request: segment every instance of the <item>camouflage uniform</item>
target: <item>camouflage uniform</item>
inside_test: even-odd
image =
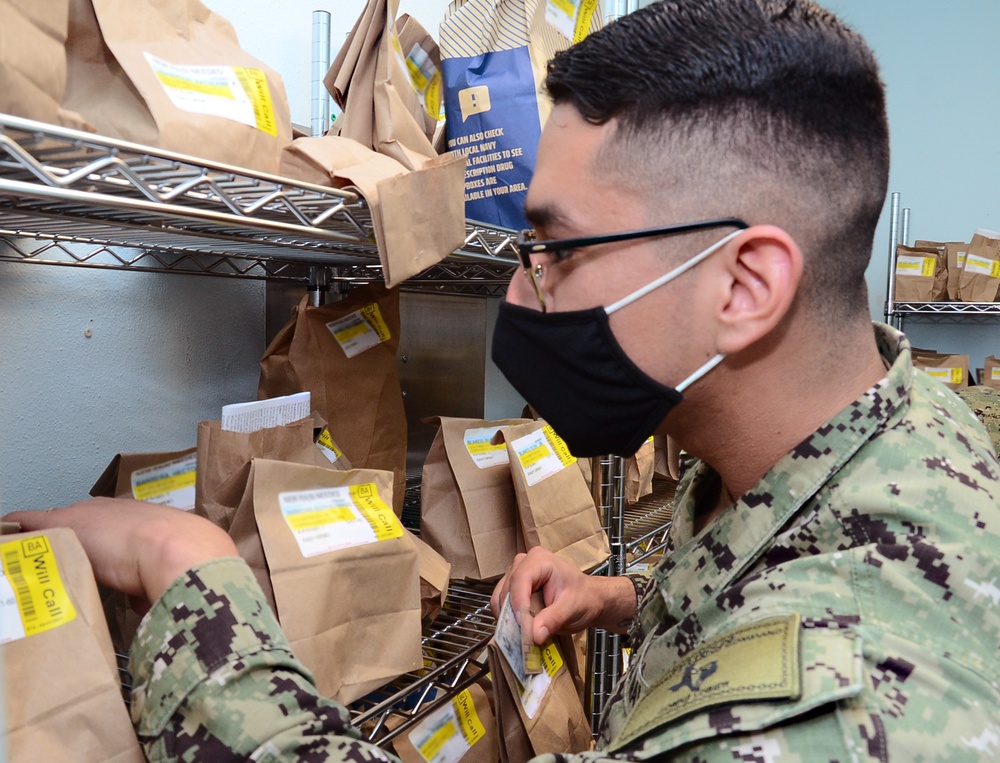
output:
[[[893,364],[886,378],[785,456],[760,482],[696,537],[692,531],[696,507],[714,501],[719,476],[697,461],[681,483],[671,536],[672,551],[647,581],[632,636],[636,648],[630,668],[604,716],[600,752],[542,757],[538,763],[626,760],[723,761],[970,761],[1000,755],[1000,469],[986,434],[968,409],[943,387],[912,368],[907,342],[889,327],[877,327],[880,351]],[[357,742],[342,708],[317,696],[239,561],[221,561],[200,567],[165,593],[140,631],[132,657],[137,682],[132,712],[151,759],[219,760],[251,758],[255,760],[362,761],[386,759],[375,748]]]

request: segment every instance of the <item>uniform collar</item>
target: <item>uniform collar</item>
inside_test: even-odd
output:
[[[755,561],[774,535],[885,423],[908,400],[913,379],[909,343],[903,334],[883,324],[874,324],[878,350],[890,365],[886,376],[780,459],[769,472],[753,487],[698,534],[693,537],[693,521],[696,505],[717,495],[720,476],[704,462],[695,461],[679,486],[669,544],[673,550],[653,574],[661,582],[669,578],[670,586],[659,586],[667,608],[667,621],[678,621],[735,579]],[[681,598],[674,601],[671,592],[681,592]]]

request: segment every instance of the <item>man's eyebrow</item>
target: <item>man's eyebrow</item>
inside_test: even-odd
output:
[[[527,218],[533,227],[545,229],[560,226],[564,227],[568,225],[568,220],[564,214],[556,207],[552,205],[544,205],[546,206],[525,207],[525,213]]]

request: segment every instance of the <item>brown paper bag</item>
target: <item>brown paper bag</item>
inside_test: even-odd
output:
[[[272,592],[276,615],[297,657],[315,674],[320,693],[343,703],[350,703],[401,674],[422,667],[418,552],[391,510],[392,474],[386,471],[359,469],[345,472],[255,458],[247,482],[247,494],[264,552],[264,571],[257,560],[246,559],[260,581],[262,574]]]
[[[89,494],[94,497],[132,498],[137,500],[167,505],[186,510],[193,509],[196,473],[196,447],[178,451],[145,453],[117,453],[90,490]]]
[[[486,691],[478,684],[474,683],[437,709],[424,716],[419,723],[395,738],[392,743],[394,750],[403,763],[426,763],[430,761],[447,761],[455,763],[496,763],[499,758],[499,752],[496,723]]]
[[[0,551],[7,591],[3,598],[12,600],[12,608],[4,612],[3,638],[14,638],[3,645],[7,753],[12,761],[123,763],[144,761],[125,706],[117,667],[89,560],[72,530],[57,528],[46,531],[3,536]]]
[[[982,385],[996,389],[1000,389],[1000,359],[994,356],[988,356],[984,362],[984,371]]]
[[[626,502],[633,503],[652,492],[652,481],[654,472],[655,452],[655,446],[653,437],[649,437],[635,454],[625,460],[626,468],[625,486],[626,490]]]
[[[395,474],[393,509],[401,516],[405,485],[407,427],[396,357],[400,338],[399,294],[379,284],[371,284],[354,289],[345,299],[319,307],[310,306],[306,295],[294,310],[290,321],[275,338],[262,357],[258,393],[261,400],[309,390],[313,408],[325,419],[333,438],[355,467],[390,470]]]
[[[70,0],[69,36],[67,46],[68,74],[64,106],[80,113],[101,134],[245,168],[278,173],[281,148],[291,140],[291,119],[281,76],[242,49],[230,23],[197,0]]]
[[[183,510],[192,510],[194,505],[196,474],[196,448],[179,451],[155,453],[117,453],[90,490],[90,495],[96,497],[127,498],[170,506]],[[100,591],[114,650],[126,655],[143,616],[130,607],[126,596],[120,592],[101,587]]]
[[[451,565],[439,554],[417,536],[405,529],[406,535],[411,539],[418,553],[420,583],[421,617],[424,622],[429,622],[434,620],[440,612],[446,598],[450,579]]]
[[[921,248],[898,245],[895,278],[895,300],[901,302],[923,302],[944,300],[947,295],[947,248],[935,248],[929,247]]]
[[[526,423],[523,418],[494,421],[443,417],[426,420],[425,423],[437,423],[440,427],[431,445],[423,467],[421,493],[421,538],[452,564],[452,577],[485,580],[496,578],[506,573],[517,553],[523,549],[517,522],[517,509],[506,446],[492,444],[493,436],[503,427]]]
[[[197,468],[195,513],[205,517],[228,532],[244,492],[248,464],[254,458],[265,458],[304,464],[325,465],[335,469],[350,469],[349,458],[332,463],[314,441],[315,415],[284,426],[267,428],[249,434],[223,430],[219,421],[207,421],[199,423],[197,439]]]
[[[386,284],[393,287],[440,261],[462,246],[466,235],[463,196],[465,157],[455,153],[449,153],[425,162],[411,173],[403,164],[345,137],[325,136],[320,138],[301,138],[292,142],[283,153],[281,167],[282,175],[319,185],[354,189],[364,197],[371,211],[372,222]],[[428,209],[434,209],[434,215],[425,214]]]
[[[68,32],[69,0],[0,0],[0,112],[35,120],[79,129],[84,125],[79,116],[63,110],[61,104],[65,93],[67,70],[65,46]]]
[[[543,420],[502,429],[498,436],[505,439],[513,481],[521,530],[526,548],[542,546],[585,572],[606,561],[610,552],[609,543],[600,521],[593,497],[565,442]]]
[[[913,352],[913,366],[920,369],[952,390],[962,389],[968,387],[969,365],[969,356],[956,354],[940,354],[921,351]]]
[[[573,651],[573,646],[561,637],[546,643],[542,651],[545,671],[530,679],[527,689],[521,686],[496,643],[491,641],[488,648],[500,745],[500,758],[503,763],[521,763],[544,753],[576,753],[591,749],[593,742],[590,726],[575,683],[562,656]]]
[[[960,297],[963,302],[992,302],[996,300],[1000,284],[1000,233],[981,229],[976,231],[968,247],[960,281]]]
[[[961,242],[939,242],[923,240],[914,241],[914,247],[920,249],[929,248],[938,249],[945,246],[947,261],[946,265],[947,273],[947,282],[946,287],[947,301],[957,301],[962,268],[964,264],[968,244]]]
[[[324,84],[343,111],[337,122],[340,134],[393,158],[408,169],[418,169],[437,154],[432,144],[441,112],[440,53],[425,31],[410,17],[402,18],[410,48],[402,49],[395,22],[398,0],[369,0],[325,78]],[[427,81],[426,86],[418,93],[411,71]]]

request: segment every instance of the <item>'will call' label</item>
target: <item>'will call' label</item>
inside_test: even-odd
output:
[[[534,718],[540,707],[543,699],[557,673],[564,666],[564,661],[555,643],[549,640],[541,649],[544,671],[528,677],[524,684],[519,684],[519,698],[526,715],[530,719]]]
[[[76,611],[62,581],[55,558],[47,537],[41,535],[0,544],[0,560],[3,564],[0,579],[0,643],[5,643],[44,632],[72,621],[76,616]]]
[[[389,329],[381,315],[378,305],[374,303],[326,324],[347,357],[352,358],[369,349],[391,338]]]
[[[144,55],[165,92],[175,107],[184,111],[229,119],[255,128],[276,138],[278,131],[274,108],[265,73],[261,69],[225,66],[195,66],[172,64],[145,51]]]
[[[279,493],[280,509],[304,557],[310,557],[337,550],[402,537],[403,529],[391,508],[383,502],[374,483]]]
[[[965,272],[996,278],[1000,278],[1000,260],[995,260],[980,256],[969,252],[966,256],[964,267]]]
[[[470,690],[464,690],[445,706],[431,714],[409,733],[408,739],[424,760],[430,763],[456,763],[479,741],[485,736],[486,730],[479,717]]]
[[[539,430],[514,441],[512,446],[524,471],[528,486],[533,486],[576,462],[564,441],[558,435],[549,424]]]

